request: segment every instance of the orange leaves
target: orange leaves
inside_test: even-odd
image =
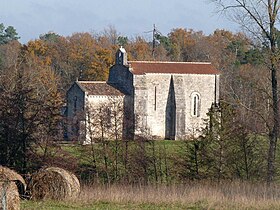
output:
[[[33,60],[33,62],[38,63],[38,65],[50,65],[51,63],[51,57],[47,55],[46,55],[49,50],[49,48],[45,42],[41,40],[36,40],[32,41],[29,41],[26,47],[26,50],[27,56]]]
[[[129,54],[130,60],[153,60],[152,55],[152,49],[149,45],[147,41],[144,38],[137,36],[134,42],[130,43],[130,47],[129,45],[127,51]]]
[[[33,41],[29,41],[27,45],[27,50],[32,54],[30,55],[44,56],[46,52],[48,49],[47,45],[45,45],[47,44],[43,42],[45,41],[39,40],[35,40]]]
[[[68,38],[69,42],[69,52],[68,52],[70,60],[73,66],[75,66],[78,71],[79,79],[86,80],[107,80],[108,71],[110,66],[113,62],[113,58],[112,53],[109,49],[106,49],[99,45],[95,39],[88,33],[79,33],[72,36]]]
[[[113,65],[113,60],[112,53],[110,50],[101,48],[102,47],[98,47],[95,52],[91,61],[87,69],[85,70],[84,79],[90,80],[91,78],[95,78],[95,80],[107,80],[108,75],[110,66]]]
[[[74,34],[70,37],[67,38],[68,42],[69,50],[69,52],[66,52],[72,60],[77,61],[85,59],[88,59],[92,57],[95,51],[96,46],[96,42],[93,38],[89,33],[78,33]]]
[[[194,45],[195,44],[195,40],[191,37],[192,33],[194,33],[194,31],[192,30],[188,30],[180,28],[176,29],[173,29],[171,33],[169,33],[169,37],[172,43],[172,44],[180,46],[182,48],[190,47]]]
[[[193,60],[191,54],[196,44],[197,44],[196,37],[202,36],[202,32],[195,32],[191,29],[189,30],[181,28],[176,28],[178,29],[173,29],[168,35],[169,38],[171,43],[171,49],[170,56],[171,54],[171,59],[175,61],[189,61]]]
[[[114,28],[110,28],[103,33],[96,34],[86,33],[76,33],[68,37],[63,37],[53,33],[40,36],[40,39],[29,42],[25,47],[25,53],[31,63],[40,68],[49,68],[61,77],[60,88],[65,92],[73,81],[77,79],[82,80],[106,80],[110,66],[114,64],[115,52],[119,46],[117,44],[120,37]],[[162,60],[185,61],[210,61],[218,68],[222,70],[232,66],[236,61],[243,62],[244,53],[248,47],[246,44],[248,41],[244,35],[238,34],[223,30],[216,30],[212,35],[205,35],[200,31],[196,31],[189,29],[178,28],[173,30],[166,36],[157,34],[155,41],[138,36],[131,39],[124,39],[123,43],[128,53],[128,60]]]
[[[115,45],[110,48],[106,48],[101,44],[109,42],[106,37],[98,37],[101,39],[97,39],[89,33],[76,33],[69,37],[63,37],[56,35],[54,40],[50,40],[47,38],[31,41],[27,45],[25,48],[25,53],[29,60],[39,68],[51,68],[56,74],[61,76],[62,83],[60,84],[65,91],[73,80],[77,78],[81,80],[106,80],[108,75],[109,67],[114,63],[114,53]],[[41,37],[47,37],[46,35]]]

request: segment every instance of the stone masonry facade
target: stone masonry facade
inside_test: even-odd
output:
[[[120,48],[116,54],[116,64],[111,67],[107,84],[119,91],[124,95],[123,100],[124,110],[127,123],[124,123],[124,130],[125,136],[130,136],[127,131],[132,132],[132,136],[136,138],[140,136],[148,136],[157,139],[186,139],[192,136],[196,136],[200,134],[202,128],[205,127],[205,120],[210,109],[213,104],[218,104],[219,100],[219,71],[214,68],[210,63],[198,62],[169,62],[147,61],[127,61],[127,55],[124,49]],[[128,125],[134,124],[129,129],[125,127]],[[82,91],[80,94],[82,99],[84,97]],[[67,100],[71,103],[71,99]]]

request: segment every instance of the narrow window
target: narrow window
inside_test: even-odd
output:
[[[105,109],[104,118],[104,122],[106,127],[109,128],[112,126],[112,114],[113,114],[110,107],[108,107]]]
[[[157,104],[157,98],[156,100],[157,94],[157,89],[155,85],[154,94],[155,101],[154,105],[154,109],[156,112],[156,110],[157,106],[156,108]]]
[[[75,96],[74,101],[74,112],[78,111],[77,110],[77,96]]]
[[[199,117],[200,107],[200,99],[198,94],[194,94],[192,98],[192,115],[198,117]]]
[[[193,112],[194,110],[193,115],[196,116],[197,116],[197,95],[195,95],[194,98],[194,103]]]

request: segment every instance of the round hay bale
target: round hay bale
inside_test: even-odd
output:
[[[20,195],[24,195],[27,186],[25,180],[24,181],[23,177],[13,170],[6,167],[0,166],[0,181],[6,181],[4,180],[14,181],[16,183],[18,190],[18,191]]]
[[[7,180],[5,181],[0,181],[0,209],[4,209],[4,206],[6,206],[6,209],[13,210],[20,210],[20,199],[18,189],[16,184],[12,181]]]
[[[50,167],[46,169],[46,170],[58,173],[62,175],[67,181],[68,179],[68,184],[70,185],[71,191],[71,195],[70,197],[74,198],[78,196],[80,192],[80,183],[77,177],[72,173],[61,168],[55,167]]]
[[[48,168],[39,170],[39,171],[31,176],[31,179],[28,185],[28,189],[30,193],[31,199],[36,200],[44,200],[49,199],[60,200],[69,199],[77,197],[80,191],[80,185],[79,181],[75,175],[61,168],[55,167],[50,167]]]

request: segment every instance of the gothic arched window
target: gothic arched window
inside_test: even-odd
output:
[[[193,93],[191,99],[192,97],[191,110],[191,115],[195,117],[199,117],[200,115],[200,95],[197,93]]]

